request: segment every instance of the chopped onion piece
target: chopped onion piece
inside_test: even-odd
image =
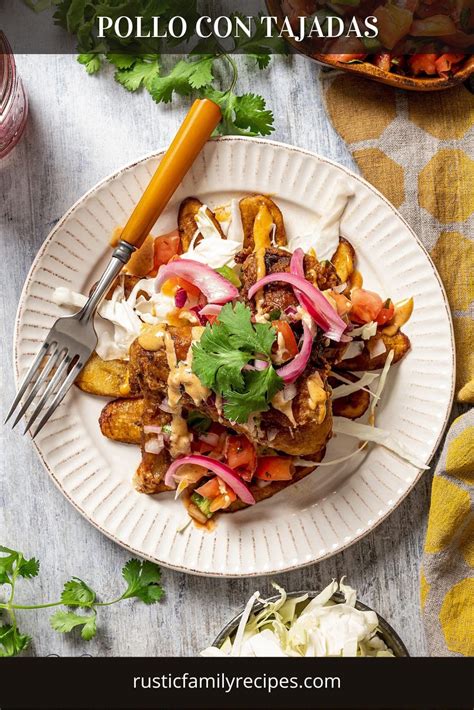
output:
[[[147,434],[152,433],[157,434],[161,434],[162,432],[162,427],[157,425],[145,425],[143,428],[144,433]]]
[[[222,306],[217,304],[208,304],[204,306],[199,310],[199,315],[202,316],[206,316],[210,315],[214,316],[218,316],[222,308]]]
[[[333,290],[337,293],[342,293],[347,287],[347,282],[343,282],[345,283],[342,283],[337,286],[333,286],[332,289]]]
[[[332,394],[332,400],[347,396],[361,389],[365,389],[365,385],[369,385],[380,376],[376,373],[366,372],[357,382],[353,382],[350,384],[345,384],[337,387],[333,389]]]
[[[363,340],[368,340],[376,334],[377,330],[377,324],[374,320],[369,322],[357,328],[354,328],[350,331],[352,336],[355,337],[361,336]]]
[[[155,283],[155,290],[159,292],[164,282],[173,277],[181,277],[201,290],[210,303],[224,304],[236,298],[239,294],[239,290],[227,280],[207,265],[188,259],[179,258],[160,267]]]
[[[175,304],[176,308],[183,308],[187,300],[187,293],[184,288],[180,288],[176,291],[175,298]]]
[[[284,402],[286,402],[290,401],[296,397],[297,391],[296,385],[292,383],[286,385],[282,391],[282,398]]]
[[[224,481],[234,492],[241,500],[249,505],[253,505],[256,502],[251,492],[247,486],[237,474],[228,466],[209,457],[196,454],[185,456],[175,460],[168,469],[164,481],[167,486],[171,488],[176,488],[175,478],[175,474],[181,465],[190,464],[202,467],[212,472]]]
[[[313,339],[312,333],[304,321],[302,321],[303,329],[303,343],[300,351],[291,362],[281,367],[277,370],[277,374],[283,379],[285,383],[292,383],[303,373],[305,369],[311,354]],[[283,394],[284,401],[288,401],[285,397],[285,390]]]
[[[417,468],[427,470],[429,467],[412,454],[401,444],[393,439],[390,431],[380,428],[352,421],[342,417],[333,417],[333,432],[355,437],[361,441],[371,441],[381,445],[394,453]]]
[[[166,413],[174,414],[174,409],[170,406],[167,398],[165,396],[158,408]]]
[[[156,455],[160,454],[164,447],[164,438],[162,434],[152,438],[145,442],[144,450],[148,453]]]
[[[199,436],[199,440],[210,445],[210,446],[216,447],[219,441],[219,436],[217,433],[213,432],[209,432],[202,434]]]

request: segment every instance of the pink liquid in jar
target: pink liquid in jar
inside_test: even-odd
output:
[[[24,131],[28,112],[28,101],[20,78],[17,73],[15,61],[11,48],[4,34],[0,31],[0,159],[5,157],[14,147],[20,139]]]

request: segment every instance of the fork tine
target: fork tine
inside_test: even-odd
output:
[[[57,386],[63,380],[63,373],[70,363],[72,359],[64,349],[61,353],[63,356],[59,363],[57,369],[47,386],[40,400],[37,404],[24,430],[23,434],[26,434],[43,409],[47,401]]]
[[[84,366],[84,363],[78,360],[63,382],[60,388],[56,394],[49,408],[41,420],[32,437],[34,439],[42,429],[63,399],[79,373]]]
[[[16,396],[4,422],[6,424],[12,415],[31,382],[42,360],[46,355],[52,344],[46,340],[42,345],[26,375],[23,380]]]
[[[12,425],[12,429],[14,428],[26,412],[36,396],[46,381],[51,371],[54,367],[60,354],[56,345],[56,343],[53,343],[53,349],[49,356],[48,362],[45,366],[39,373],[39,375],[22,407],[19,411]]]

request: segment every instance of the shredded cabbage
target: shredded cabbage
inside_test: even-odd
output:
[[[362,441],[370,441],[381,445],[396,454],[401,458],[419,469],[427,470],[429,467],[427,466],[413,454],[404,447],[401,443],[394,440],[390,431],[381,428],[352,421],[343,417],[333,417],[333,432],[343,434],[354,437]]]
[[[378,374],[367,372],[357,381],[349,384],[345,384],[337,387],[332,390],[332,400],[347,396],[361,389],[365,389],[366,385],[370,385],[377,377],[378,379]]]
[[[355,608],[356,600],[356,591],[341,580],[339,584],[334,580],[301,610],[299,606],[307,600],[307,595],[288,599],[285,590],[274,584],[279,593],[277,601],[261,600],[257,591],[250,598],[243,613],[234,639],[228,637],[220,648],[210,647],[201,652],[201,656],[214,657],[244,656],[251,657],[293,657],[394,656],[393,652],[389,649],[381,637],[377,635],[378,619],[374,611],[361,611]],[[344,595],[344,602],[336,603],[331,599],[338,590]],[[263,603],[263,609],[257,612],[251,612],[257,598]]]

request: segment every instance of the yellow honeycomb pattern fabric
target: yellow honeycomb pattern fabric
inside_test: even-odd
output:
[[[420,576],[420,598],[428,644],[432,655],[474,655],[474,512],[474,409],[468,407],[474,403],[474,98],[463,85],[446,92],[421,93],[396,91],[390,87],[343,74],[332,73],[324,78],[326,106],[334,126],[349,147],[362,175],[378,189],[398,208],[430,253],[445,286],[453,317],[456,345],[457,369],[456,397],[458,410],[467,412],[453,422],[447,436],[434,476],[423,564]]]

